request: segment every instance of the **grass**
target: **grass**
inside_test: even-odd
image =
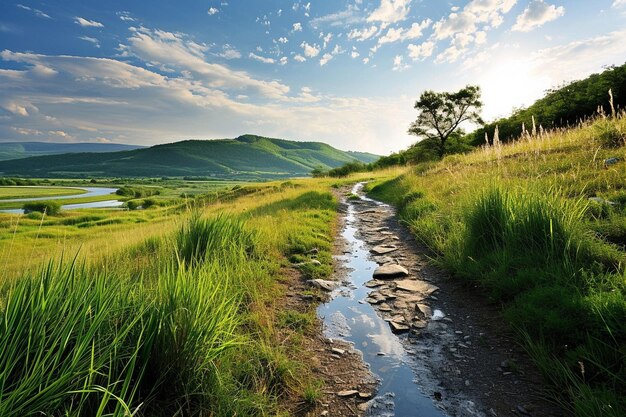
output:
[[[307,275],[328,277],[332,270],[331,245],[336,215],[336,202],[327,190],[330,184],[299,181],[240,187],[212,198],[198,197],[182,204],[129,212],[93,210],[63,213],[58,216],[7,216],[0,229],[0,368],[0,415],[132,415],[174,416],[179,415],[246,416],[290,415],[296,404],[314,404],[321,394],[320,382],[311,377],[311,359],[302,349],[302,336],[312,330],[316,311],[282,310],[283,268],[291,266],[290,257],[317,258],[321,265],[312,265]],[[48,261],[55,254],[77,254],[75,260]]]
[[[626,220],[624,162],[623,134],[626,130],[626,118],[608,119],[600,118],[570,130],[560,130],[533,138],[526,138],[508,145],[483,148],[469,154],[449,156],[439,163],[413,167],[396,178],[376,181],[368,185],[371,195],[399,206],[399,216],[430,249],[435,262],[453,272],[456,277],[481,286],[489,299],[503,307],[504,317],[519,331],[532,356],[559,393],[563,405],[576,416],[626,415],[626,403],[622,394],[626,389],[626,358],[623,353],[626,345],[626,283],[624,241]],[[613,158],[619,158],[617,163],[605,164]]]
[[[2,186],[0,189],[0,201],[6,199],[29,198],[75,195],[86,193],[84,192],[86,191],[77,189],[57,187],[40,187],[18,186]]]

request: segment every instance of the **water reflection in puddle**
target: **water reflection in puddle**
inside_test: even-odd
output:
[[[369,258],[369,254],[364,242],[356,237],[357,229],[355,224],[356,216],[354,205],[350,203],[346,219],[346,226],[341,235],[350,243],[351,253],[338,257],[350,271],[348,277],[348,286],[336,289],[330,302],[320,305],[318,313],[324,322],[326,336],[332,338],[340,338],[352,343],[362,352],[364,361],[369,365],[370,369],[379,379],[378,402],[381,406],[378,410],[370,410],[370,416],[405,416],[442,417],[446,415],[433,404],[433,400],[420,392],[419,385],[419,377],[407,363],[411,360],[398,336],[392,333],[388,323],[379,316],[372,306],[363,301],[371,289],[364,286],[365,282],[369,281],[377,264]],[[354,193],[360,189],[355,187]]]

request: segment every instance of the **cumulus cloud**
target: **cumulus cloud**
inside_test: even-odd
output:
[[[80,39],[93,44],[96,48],[100,48],[100,44],[98,39],[92,37],[84,36],[80,36],[79,39]]]
[[[422,60],[433,55],[435,44],[433,41],[426,41],[419,45],[413,44],[409,44],[407,48],[409,52],[408,56],[414,60]]]
[[[333,57],[333,55],[329,53],[325,53],[322,57],[319,62],[321,67],[327,64]]]
[[[294,56],[294,60],[298,62],[305,62],[306,60],[307,59],[303,56],[299,54],[297,54]]]
[[[358,41],[364,41],[373,37],[378,33],[378,27],[374,25],[370,26],[372,27],[361,29],[352,29],[348,34],[348,39],[354,39]]]
[[[431,25],[432,21],[430,19],[426,19],[420,23],[413,23],[410,28],[390,28],[385,35],[381,36],[378,40],[378,44],[381,45],[383,44],[420,38],[422,36],[423,30],[427,28]]]
[[[548,22],[555,20],[564,15],[565,11],[564,6],[557,6],[545,3],[543,0],[532,0],[524,11],[518,16],[515,24],[512,28],[513,31],[527,32]]]
[[[615,8],[626,7],[626,0],[614,0],[612,7]]]
[[[208,87],[215,88],[240,89],[252,89],[267,97],[279,98],[288,93],[289,87],[277,81],[268,81],[255,79],[245,71],[236,71],[224,65],[207,62],[206,53],[209,48],[206,44],[196,42],[183,34],[145,28],[135,28],[132,34],[128,39],[128,44],[119,46],[123,56],[135,56],[154,65],[167,68],[172,67],[188,71],[201,79]]]
[[[411,0],[381,0],[380,5],[365,19],[369,22],[373,22],[377,21],[387,23],[395,23],[406,19],[410,10],[410,6]]]
[[[276,61],[272,58],[265,57],[257,55],[251,52],[250,54],[249,52],[249,58],[263,63],[270,64],[274,64],[275,62]]]
[[[292,24],[292,32],[300,32],[304,29],[302,29],[302,24],[299,22]]]
[[[316,44],[311,45],[304,41],[300,45],[303,50],[304,56],[308,58],[312,58],[317,56],[320,52],[320,47]]]
[[[218,9],[214,7],[211,7],[207,10],[207,14],[211,16],[216,14],[219,13],[219,9]]]
[[[156,72],[114,59],[70,56],[59,56],[3,51],[0,56],[3,60],[22,63],[22,70],[15,70],[18,74],[0,71],[0,107],[9,107],[17,113],[7,112],[10,119],[0,125],[0,136],[8,138],[24,137],[17,129],[33,129],[60,140],[93,140],[102,137],[118,142],[145,144],[194,138],[234,137],[245,131],[252,131],[262,135],[307,140],[321,140],[344,149],[356,149],[382,153],[408,146],[410,139],[404,131],[406,122],[413,117],[409,99],[391,99],[382,97],[348,98],[320,95],[305,87],[293,95],[285,96],[280,100],[243,100],[249,93],[233,93],[210,87],[204,78],[195,73],[178,76],[174,74],[164,76]],[[30,70],[36,65],[53,69],[58,75],[54,77],[40,77]],[[30,98],[41,113],[31,110],[24,97]],[[45,120],[44,114],[53,117],[56,121]],[[379,137],[389,138],[383,144]],[[22,116],[25,110],[29,117]]]
[[[401,55],[397,55],[394,57],[392,70],[400,72],[410,68],[410,66],[409,65],[404,63],[403,60],[403,56]]]
[[[121,20],[127,22],[133,22],[137,20],[130,15],[130,12],[126,11],[121,11],[116,13],[116,14],[120,19]]]
[[[78,17],[75,17],[75,23],[83,27],[94,27],[101,28],[105,26],[101,23],[93,20],[89,20],[81,17],[76,16]]]

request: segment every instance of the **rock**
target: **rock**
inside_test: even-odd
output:
[[[327,291],[331,291],[338,287],[340,283],[336,281],[331,281],[319,279],[314,279],[312,280],[308,280],[307,283],[308,284],[313,287],[321,289]]]
[[[384,283],[383,281],[375,280],[371,280],[367,282],[364,285],[369,288],[373,288],[378,287],[383,285]]]
[[[383,303],[379,305],[379,310],[383,312],[389,312],[393,310],[388,304],[384,303]]]
[[[358,391],[356,390],[342,390],[344,391],[339,391],[337,394],[339,397],[346,398],[354,396],[358,394]]]
[[[379,278],[384,279],[397,277],[404,276],[408,276],[409,274],[408,270],[400,265],[396,264],[386,264],[376,268],[373,274],[374,278]]]
[[[408,331],[410,328],[409,326],[403,323],[396,321],[389,321],[392,331],[397,333],[404,332]]]
[[[395,245],[380,245],[370,249],[370,253],[371,252],[377,255],[383,255],[394,251],[398,249]]]
[[[423,281],[419,281],[415,280],[405,279],[406,280],[396,281],[396,289],[411,292],[418,292],[422,294],[429,295],[438,290],[438,287]]]
[[[312,259],[310,262],[310,264],[317,266],[321,266],[322,264],[319,260],[315,259]]]
[[[435,390],[434,395],[435,400],[440,401],[442,400],[442,396],[441,392],[436,391]]]
[[[431,308],[427,305],[422,303],[417,303],[415,306],[415,311],[420,313],[417,315],[423,316],[423,318],[429,318],[433,315],[432,314]]]
[[[306,253],[308,254],[317,254],[319,253],[319,249],[317,248],[313,248]]]
[[[525,415],[530,415],[530,414],[526,408],[521,405],[518,405],[516,408],[519,413]]]
[[[343,355],[345,352],[345,350],[338,348],[333,348],[332,347],[331,352],[338,355]]]
[[[329,411],[328,410],[324,410],[324,412],[323,410],[321,414],[320,412],[320,416],[322,417],[325,417],[329,415]]]
[[[368,392],[359,392],[358,395],[359,398],[364,400],[369,399],[372,397],[372,393]]]

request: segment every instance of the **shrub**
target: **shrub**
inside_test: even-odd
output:
[[[33,212],[37,212],[44,213],[48,215],[58,215],[61,210],[61,206],[58,202],[52,201],[35,201],[31,202],[28,202],[23,205],[23,209],[26,214]]]

